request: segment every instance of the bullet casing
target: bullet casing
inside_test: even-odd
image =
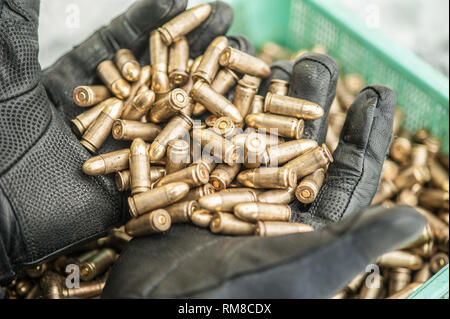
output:
[[[273,134],[267,134],[259,132],[253,131],[249,133],[238,134],[232,138],[232,143],[241,149],[244,149],[248,139],[253,135],[258,135],[258,138],[263,141],[266,146],[274,146],[280,144],[285,143],[285,140],[283,138]],[[265,131],[263,130],[258,130],[261,131]]]
[[[412,149],[412,145],[410,140],[408,138],[401,136],[398,137],[393,140],[390,150],[390,156],[395,160],[403,165],[406,165],[409,158],[411,154]]]
[[[190,147],[189,143],[183,140],[173,140],[168,143],[166,159],[167,157],[166,170],[167,175],[171,174],[186,168],[189,163],[190,159]]]
[[[449,175],[448,171],[444,169],[440,163],[435,159],[431,159],[428,164],[428,165],[430,172],[431,177],[431,181],[434,186],[439,188],[447,192],[449,192]]]
[[[30,268],[27,268],[25,271],[28,276],[32,278],[39,278],[47,271],[48,267],[46,263],[43,263]]]
[[[315,149],[300,156],[284,165],[283,167],[291,168],[294,169],[297,174],[297,178],[301,178],[311,174],[317,170],[321,168],[326,168],[329,164],[333,162],[333,157],[327,146],[324,143],[322,146]]]
[[[391,198],[397,194],[399,190],[395,184],[390,180],[382,180],[374,197],[372,201],[371,205],[378,205]]]
[[[212,41],[204,53],[201,61],[197,69],[193,75],[194,82],[202,80],[209,84],[213,82],[217,74],[220,67],[219,62],[220,56],[222,52],[228,45],[228,39],[224,36],[219,36]]]
[[[233,122],[231,118],[225,117],[219,117],[214,123],[214,129],[217,133],[218,134],[227,139],[229,139],[236,135],[235,134],[237,130],[236,124]]]
[[[372,285],[363,284],[360,291],[359,295],[359,299],[379,299],[383,297],[385,289],[385,279],[381,276],[374,276],[373,279]],[[377,280],[378,278],[378,285],[376,285],[375,280]]]
[[[429,136],[429,137],[425,139],[424,144],[428,149],[429,157],[432,158],[436,158],[440,151],[442,146],[442,142],[436,137],[432,136]]]
[[[402,189],[411,188],[416,184],[423,184],[429,181],[431,177],[428,168],[419,166],[420,167],[414,166],[410,166],[412,167],[407,168],[401,172],[395,181],[395,185],[396,185],[398,189]]]
[[[248,114],[245,120],[247,126],[259,129],[265,129],[269,130],[277,129],[279,137],[280,136],[296,139],[301,139],[304,131],[304,121],[301,119],[279,115],[262,113]]]
[[[295,188],[291,188],[287,189],[276,189],[267,191],[262,193],[258,195],[258,202],[265,203],[280,204],[284,204],[286,205],[290,203],[294,200],[294,192]]]
[[[93,176],[102,175],[113,173],[127,169],[129,167],[129,163],[130,149],[123,149],[105,154],[101,154],[91,158],[84,163],[82,169],[85,174]]]
[[[255,95],[252,104],[250,108],[249,114],[262,113],[264,112],[264,97],[260,95]]]
[[[257,93],[258,87],[246,80],[246,76],[244,76],[243,79],[239,80],[235,90],[234,98],[233,103],[239,111],[243,118],[245,118],[249,112],[253,102],[254,98]]]
[[[150,90],[145,86],[141,86],[136,95],[131,102],[126,105],[123,113],[122,118],[128,120],[139,120],[148,113],[154,102],[156,97],[154,92]]]
[[[184,36],[200,25],[203,22],[207,19],[211,12],[211,6],[208,4],[200,4],[188,10],[183,12],[166,23],[159,28],[158,31],[161,35],[162,39],[166,45],[171,45],[175,41],[181,37]]]
[[[106,281],[105,279],[102,279],[90,282],[86,282],[80,283],[80,287],[71,288],[67,288],[63,289],[63,294],[64,298],[91,298],[95,297],[100,296],[104,288]]]
[[[105,86],[101,85],[97,85],[93,86],[79,86],[74,89],[73,95],[73,99],[76,104],[81,107],[87,107],[95,105],[105,100],[111,96],[110,92]]]
[[[289,222],[291,217],[291,210],[288,205],[253,202],[254,203],[240,203],[234,207],[234,215],[240,219],[251,223],[255,223],[259,221],[276,221]]]
[[[199,206],[212,212],[233,212],[234,206],[240,203],[251,202],[256,202],[257,196],[254,192],[250,191],[243,190],[235,193],[235,191],[229,192],[225,191],[219,192],[205,196],[198,200]]]
[[[198,199],[207,195],[215,193],[215,188],[209,183],[206,184],[196,188],[191,189],[184,199],[186,201],[197,201]]]
[[[191,216],[191,222],[195,225],[202,228],[209,228],[210,225],[214,215],[210,212],[206,210],[202,209],[193,212]]]
[[[173,224],[178,223],[189,223],[190,221],[190,217],[194,211],[198,210],[199,206],[197,202],[194,200],[192,201],[185,201],[174,204],[167,207],[165,209],[169,214],[171,218],[171,220]]]
[[[200,163],[199,164],[188,167],[173,173],[167,175],[160,180],[156,183],[156,187],[158,187],[172,183],[179,182],[183,182],[189,185],[190,188],[198,187],[205,184],[209,182],[209,173],[207,168],[204,164]]]
[[[431,272],[429,263],[425,263],[423,267],[414,275],[413,282],[420,283],[425,283],[430,277],[431,279],[432,274]]]
[[[158,136],[161,131],[160,126],[152,123],[143,123],[138,121],[130,120],[116,120],[113,125],[112,132],[114,139],[119,140],[124,140],[131,141],[135,139],[140,138],[147,142],[152,141]]]
[[[131,51],[127,49],[121,49],[116,52],[115,57],[115,62],[121,74],[127,81],[134,82],[139,80],[141,69],[140,65]]]
[[[317,148],[318,146],[317,142],[313,140],[307,139],[300,140],[295,140],[272,146],[269,146],[267,150],[267,157],[268,161],[262,164],[273,166],[284,164]]]
[[[202,157],[199,158],[195,160],[194,161],[191,165],[195,165],[201,163],[203,163],[207,168],[210,174],[217,166],[217,165],[216,161],[214,157],[210,155],[202,154]]]
[[[149,116],[150,120],[154,123],[159,123],[167,121],[170,118],[188,105],[188,97],[186,93],[181,89],[176,88],[167,95],[161,99],[155,102],[153,106],[150,111]]]
[[[289,82],[287,81],[282,80],[278,79],[272,79],[270,83],[269,90],[270,93],[276,95],[283,96],[287,96],[289,88]]]
[[[443,253],[436,253],[430,260],[430,269],[433,274],[435,274],[438,272],[449,263],[449,258],[447,254]]]
[[[120,99],[126,99],[130,95],[131,87],[129,83],[124,79],[122,77],[119,71],[112,61],[107,60],[100,63],[97,67],[97,74],[102,81],[105,85],[114,95]]]
[[[145,90],[150,88],[149,87],[151,80],[152,69],[150,65],[145,65],[147,66],[142,67],[138,81],[132,83],[131,85],[130,94],[128,98],[126,100],[124,104],[125,105],[125,109],[123,115],[124,117],[127,113],[128,114],[130,107],[131,109],[131,104],[136,97],[138,93],[142,93],[142,90],[147,91]]]
[[[124,171],[117,172],[115,176],[115,181],[117,189],[121,192],[128,191],[130,190],[130,178],[131,180],[130,171],[128,170],[122,170]],[[151,166],[150,171],[150,180],[152,184],[157,182],[159,180],[166,175],[166,171],[164,167]]]
[[[150,162],[147,153],[147,147],[145,143],[142,139],[138,138],[133,141],[130,147],[129,167],[130,169],[130,187],[132,196],[138,193],[146,192],[151,189],[150,170]]]
[[[312,227],[308,225],[300,223],[279,222],[273,221],[259,221],[256,228],[255,233],[256,236],[267,237],[286,235],[290,234],[310,232],[315,231]]]
[[[224,164],[219,164],[213,171],[210,175],[210,179],[209,180],[215,190],[219,191],[227,188],[235,178],[240,170],[241,164],[237,163],[232,165]]]
[[[399,173],[400,168],[399,168],[398,164],[397,164],[391,160],[387,159],[384,163],[383,165],[382,178],[383,180],[387,180],[394,181],[398,175]]]
[[[221,66],[231,69],[239,73],[246,74],[262,78],[267,78],[271,73],[270,67],[266,63],[260,59],[250,55],[246,53],[231,47],[228,47],[223,50],[219,62]]]
[[[192,77],[194,72],[195,72],[199,65],[203,57],[204,56],[199,56],[194,60],[192,65],[190,69],[189,77],[187,83],[181,87],[189,96],[194,84],[193,78]],[[194,100],[194,105],[193,109],[195,109],[195,102]]]
[[[169,62],[168,66],[169,78],[171,84],[175,86],[180,86],[185,84],[188,80],[189,75],[188,74],[189,47],[187,39],[183,36],[174,41],[169,50]]]
[[[108,100],[108,102],[98,117],[86,131],[83,135],[80,143],[87,149],[92,153],[96,153],[108,137],[110,134],[113,124],[115,120],[119,119],[123,111],[123,101],[113,98]]]
[[[91,257],[85,261],[79,264],[80,270],[80,276],[81,280],[86,281],[90,281],[96,277],[104,273],[114,262],[116,258],[116,254],[114,250],[107,248],[102,249],[96,254]]]
[[[197,129],[192,132],[193,140],[200,144],[204,150],[206,148],[209,153],[216,158],[221,160],[225,163],[231,165],[240,161],[242,155],[237,148],[232,142],[225,139],[221,136],[217,134],[211,129]]]
[[[238,174],[237,178],[238,182],[247,187],[256,188],[281,189],[286,188],[294,188],[297,184],[297,176],[295,170],[291,168],[281,167],[272,167],[268,168],[258,168],[244,171]]]
[[[214,213],[214,215],[212,220],[210,224],[210,228],[211,232],[216,233],[227,235],[243,236],[248,235],[253,235],[255,231],[255,225],[238,219],[233,214],[221,212]]]
[[[164,94],[170,92],[170,82],[167,74],[168,70],[169,48],[163,41],[160,32],[154,31],[150,33],[149,46],[150,44],[150,64],[152,68],[152,80],[151,87],[154,92],[158,95]]]
[[[391,268],[407,268],[411,270],[418,270],[422,267],[423,263],[422,259],[420,257],[410,253],[402,251],[393,251],[385,254],[379,257],[377,261],[377,264],[382,267]]]
[[[449,208],[449,193],[448,191],[444,191],[440,189],[424,189],[419,195],[419,201],[421,205],[427,208],[440,209],[444,209],[448,210]]]
[[[128,198],[128,202],[131,216],[136,218],[137,217],[157,209],[166,207],[180,200],[188,194],[190,188],[188,184],[181,182],[177,182],[158,187],[143,193],[140,193]]]
[[[188,96],[187,106],[181,109],[179,112],[184,115],[190,117],[192,116],[195,104],[196,104],[194,100],[190,97]],[[189,93],[187,92],[186,92],[187,94]]]
[[[419,288],[423,285],[422,284],[417,282],[413,282],[406,286],[405,288],[398,292],[392,295],[385,299],[405,299],[412,294]]]
[[[389,275],[389,295],[391,295],[405,288],[411,281],[411,270],[407,268],[395,268],[390,270]]]
[[[132,237],[139,237],[163,232],[168,230],[171,226],[171,217],[167,211],[163,209],[159,209],[143,215],[137,218],[131,219],[125,226],[125,230],[128,235]]]
[[[325,177],[325,170],[326,169],[322,168],[307,176],[300,182],[295,191],[295,195],[298,200],[302,203],[307,204],[314,202],[323,184]]]
[[[411,154],[411,166],[426,166],[428,161],[428,150],[426,146],[422,145],[415,145],[412,147]]]
[[[406,205],[411,206],[413,207],[418,205],[418,198],[416,194],[412,191],[409,189],[404,189],[398,194],[397,199],[397,204],[402,205]]]
[[[105,107],[107,105],[111,102],[109,99],[100,103],[86,111],[78,115],[75,119],[71,120],[71,128],[75,135],[80,138],[90,126],[98,117]]]
[[[318,119],[324,116],[324,111],[322,107],[315,103],[305,100],[291,97],[287,96],[276,95],[271,93],[267,93],[265,100],[264,108],[264,112],[269,112],[274,114],[278,114],[287,116],[309,120],[313,120]]]

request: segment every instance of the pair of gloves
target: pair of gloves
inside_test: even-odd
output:
[[[306,206],[296,202],[292,204],[293,221],[307,223],[315,228],[316,232],[271,238],[218,236],[189,225],[175,225],[165,234],[132,240],[122,253],[109,276],[103,295],[107,298],[166,298],[170,297],[243,298],[329,298],[337,292],[381,254],[400,247],[416,238],[425,225],[425,219],[411,208],[401,207],[390,209],[368,207],[377,189],[383,164],[391,142],[395,94],[385,86],[371,86],[364,89],[351,107],[327,177],[315,203]],[[148,37],[151,31],[185,10],[188,0],[139,0],[127,11],[61,58],[51,68],[41,71],[38,60],[38,32],[39,0],[0,0],[0,283],[5,284],[22,268],[39,263],[89,241],[103,236],[111,229],[125,223],[129,218],[125,197],[116,190],[112,176],[86,176],[81,170],[81,165],[92,156],[81,146],[69,127],[69,121],[83,111],[72,102],[72,91],[76,86],[100,83],[95,71],[101,61],[112,58],[119,48],[130,48],[144,66],[149,63]],[[290,96],[306,99],[321,105],[328,114],[335,93],[339,67],[333,59],[324,55],[309,53],[300,57],[294,64],[284,61],[272,65],[272,76],[262,84],[260,95],[266,94],[270,78],[290,80]],[[232,20],[232,11],[228,4],[218,1],[212,3],[212,13],[202,25],[188,35],[192,58],[200,55],[214,38],[227,32]],[[327,115],[319,120],[306,121],[304,137],[324,142],[327,128]],[[245,37],[230,36],[230,45],[254,55],[254,49]],[[127,143],[115,141],[110,137],[100,151],[104,153],[126,147]]]

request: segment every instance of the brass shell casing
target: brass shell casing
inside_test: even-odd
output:
[[[189,201],[195,201],[204,196],[215,193],[215,188],[209,183],[206,184],[196,188],[191,189],[184,199],[184,200]]]
[[[165,126],[160,133],[155,139],[151,145],[149,151],[149,156],[151,160],[161,160],[165,156],[168,143],[172,140],[180,139],[184,137],[192,129],[193,123],[191,119],[181,114],[177,114]]]
[[[407,268],[394,268],[389,271],[389,295],[391,295],[405,288],[411,281],[411,270]]]
[[[97,67],[97,74],[102,81],[105,85],[114,95],[120,99],[126,99],[130,94],[131,90],[131,86],[127,81],[123,79],[119,71],[112,61],[107,60],[100,63]]]
[[[418,144],[413,146],[411,152],[411,163],[410,161],[411,166],[426,166],[428,161],[428,150],[426,146]]]
[[[287,189],[276,189],[267,191],[260,194],[259,194],[257,198],[258,202],[265,203],[280,204],[284,204],[286,205],[292,202],[294,199],[295,188],[291,188]]]
[[[325,179],[325,168],[321,168],[313,173],[307,176],[300,182],[295,191],[295,195],[298,200],[302,203],[307,204],[314,202],[322,186]]]
[[[170,214],[171,220],[173,224],[178,223],[189,223],[190,221],[190,217],[194,211],[198,210],[199,206],[197,202],[195,200],[191,201],[183,201],[169,206],[164,209]]]
[[[260,95],[255,95],[252,104],[248,113],[250,114],[263,113],[264,111],[264,97]]]
[[[232,143],[234,144],[241,149],[244,149],[246,143],[250,136],[254,135],[254,134],[258,135],[259,138],[263,140],[265,145],[268,146],[272,146],[280,144],[285,143],[285,140],[281,137],[274,135],[259,133],[256,132],[256,131],[252,131],[254,132],[248,133],[238,134],[232,138]]]
[[[217,212],[214,216],[210,224],[210,228],[211,232],[216,233],[227,235],[243,236],[246,235],[253,235],[255,231],[255,225],[238,219],[233,214],[221,212]]]
[[[230,101],[220,94],[215,91],[205,82],[201,81],[197,81],[191,91],[191,97],[197,102],[201,104],[212,113],[218,116],[225,116],[230,118],[236,123],[243,123],[243,118],[239,111]]]
[[[333,162],[333,157],[327,146],[324,143],[322,146],[315,149],[300,156],[284,165],[283,167],[291,168],[295,170],[297,174],[297,178],[301,178],[311,174],[320,168],[325,168],[329,164]]]
[[[242,191],[224,192],[218,192],[203,197],[198,200],[198,202],[202,208],[206,209],[212,212],[233,212],[234,206],[240,203],[249,202],[256,202],[257,198],[255,193],[249,190],[240,190]]]
[[[237,163],[232,165],[224,164],[220,164],[214,169],[210,175],[210,179],[209,180],[215,190],[219,191],[227,188],[235,178],[240,170],[241,164]]]
[[[264,163],[267,166],[274,166],[284,164],[317,148],[318,146],[317,142],[313,140],[304,139],[286,142],[278,145],[273,146],[269,146],[267,150],[267,156],[268,162]]]
[[[404,189],[398,194],[396,203],[400,205],[406,205],[411,206],[413,207],[418,205],[418,198],[416,194],[416,193],[409,189]]]
[[[381,276],[374,276],[371,281],[374,285],[370,285],[364,284],[362,285],[358,295],[357,294],[358,299],[377,299],[384,298],[384,297],[386,293],[386,285],[385,281],[386,281],[384,277],[380,275]]]
[[[110,103],[110,99],[104,101],[84,112],[80,114],[74,119],[71,122],[71,128],[74,134],[79,138],[82,136],[89,127],[98,117],[105,107],[107,105]]]
[[[189,96],[194,84],[193,78],[192,77],[194,72],[195,72],[199,65],[203,56],[198,56],[193,62],[192,66],[190,67],[190,71],[188,81],[181,87]],[[195,102],[194,100],[194,105],[193,109],[195,109]]]
[[[401,136],[396,138],[393,140],[390,150],[390,156],[396,161],[404,165],[406,165],[409,158],[412,150],[412,146],[411,141],[407,138]]]
[[[147,88],[146,86],[142,86],[136,94],[137,94],[130,103],[127,104],[123,113],[122,116],[123,119],[132,120],[139,120],[146,115],[152,106],[155,101],[156,97],[155,93]]]
[[[185,168],[188,166],[190,159],[190,147],[189,143],[183,140],[173,140],[168,143],[166,159],[166,174],[169,175]]]
[[[448,191],[444,191],[440,189],[425,189],[419,193],[419,201],[420,205],[427,208],[438,209],[442,209],[449,210],[449,193]]]
[[[244,151],[244,166],[249,169],[256,168],[260,167],[262,163],[267,163],[269,162],[268,158],[266,141],[267,139],[265,135],[254,133],[250,133],[246,139],[243,149]]]
[[[241,172],[237,177],[238,182],[247,187],[256,188],[280,189],[289,188],[294,188],[297,184],[297,175],[294,169],[290,168],[282,167],[270,167],[268,168],[258,168]]]
[[[143,139],[138,138],[133,141],[130,147],[129,167],[130,169],[130,187],[132,196],[138,193],[146,192],[151,189],[150,170],[150,164],[149,159],[147,153],[147,147]]]
[[[152,141],[158,136],[161,131],[160,126],[152,123],[143,123],[138,121],[128,120],[116,120],[113,125],[112,130],[112,134],[115,140],[124,140],[131,141],[135,139],[140,138],[147,142]]]
[[[201,155],[203,156],[199,158],[194,161],[191,165],[195,165],[199,163],[203,163],[207,168],[210,174],[213,171],[217,165],[216,160],[213,156],[204,154]]]
[[[238,81],[238,85],[236,87],[234,96],[233,103],[239,111],[243,118],[245,118],[249,112],[253,102],[254,98],[257,93],[258,87],[246,80],[244,75],[244,78]]]
[[[85,261],[79,264],[80,270],[80,276],[81,280],[86,281],[90,281],[96,277],[104,273],[114,262],[116,258],[116,254],[113,249],[107,248],[103,248],[96,254],[92,256]]]
[[[64,288],[63,293],[64,298],[91,298],[95,297],[100,296],[105,286],[106,279],[101,279],[90,282],[86,282],[80,283],[80,287],[69,288]]]
[[[430,269],[433,274],[437,273],[438,272],[449,263],[449,258],[447,254],[443,253],[436,253],[430,260]]]
[[[429,181],[431,177],[430,174],[429,169],[425,167],[418,167],[412,166],[400,172],[399,176],[395,180],[395,185],[400,189],[412,188],[416,184],[423,184]]]
[[[429,170],[430,168],[431,179],[431,183],[435,186],[443,190],[448,192],[449,190],[449,174],[447,170],[435,159],[431,159],[428,164]]]
[[[381,204],[385,201],[393,197],[397,194],[399,190],[395,184],[390,180],[382,180],[374,197],[371,203],[371,205],[377,205]]]
[[[209,172],[207,168],[204,164],[200,163],[199,164],[191,166],[167,175],[158,181],[155,186],[158,187],[172,183],[178,182],[182,182],[188,184],[190,188],[198,187],[205,184],[209,182]]]
[[[76,105],[83,107],[87,107],[95,105],[105,100],[111,96],[109,91],[106,86],[100,85],[94,86],[79,86],[74,89],[73,94],[73,99]]]
[[[185,183],[181,182],[177,182],[158,187],[143,193],[140,193],[128,198],[128,202],[130,210],[131,217],[137,217],[157,209],[166,207],[182,199],[189,191],[189,185]]]
[[[278,114],[287,116],[309,120],[313,120],[318,119],[324,116],[324,111],[322,107],[315,103],[302,99],[285,96],[276,95],[271,93],[267,93],[265,100],[264,108],[264,112],[269,112],[274,114]]]
[[[287,96],[289,88],[289,82],[287,81],[282,80],[278,79],[272,79],[270,83],[269,90],[270,93],[273,94],[281,96]]]
[[[138,81],[140,75],[141,69],[140,65],[133,54],[129,49],[121,49],[116,52],[115,57],[115,62],[119,70],[124,78],[128,81],[133,82]]]
[[[256,228],[255,235],[263,237],[268,237],[285,235],[290,234],[310,232],[315,231],[312,227],[308,225],[300,223],[279,222],[273,221],[259,221]]]
[[[414,282],[412,282],[403,289],[392,295],[386,298],[387,299],[405,299],[412,294],[418,289],[422,286],[422,283]]]
[[[418,271],[417,271],[415,275],[414,274],[413,282],[420,283],[425,283],[430,277],[431,279],[432,274],[431,272],[429,263],[425,263],[423,267]]]
[[[397,178],[398,175],[400,170],[399,165],[394,162],[394,161],[387,159],[386,159],[383,165],[382,175],[382,179],[384,180],[388,180],[393,181]]]
[[[251,223],[255,223],[259,221],[278,221],[289,222],[291,217],[291,208],[287,205],[280,204],[260,203],[256,202],[254,203],[240,203],[234,207],[234,215],[240,219]]]
[[[157,123],[161,123],[166,121],[188,105],[188,96],[182,89],[176,88],[164,97],[161,99],[155,102],[149,113],[149,117],[152,122]]]
[[[184,115],[190,117],[192,116],[195,104],[196,104],[194,100],[190,97],[188,95],[188,99],[187,106],[181,109],[179,112]],[[188,94],[187,91],[186,93]]]
[[[132,237],[139,237],[162,232],[167,231],[171,226],[171,218],[169,214],[166,210],[162,209],[158,209],[134,219],[131,219],[125,226],[125,230],[128,235]]]
[[[150,65],[145,65],[147,66],[142,67],[138,81],[132,83],[129,97],[126,100],[124,104],[125,104],[125,109],[123,115],[128,114],[131,104],[139,92],[142,93],[141,89],[144,87],[148,89],[150,84],[152,72],[152,69]]]
[[[228,47],[223,50],[219,62],[221,66],[231,69],[237,72],[254,76],[262,78],[266,78],[270,75],[271,71],[269,66],[265,62],[260,59],[250,55],[246,53],[231,47]]]
[[[442,143],[441,140],[436,137],[432,136],[431,136],[424,140],[424,145],[427,146],[430,158],[435,158],[439,153],[442,147]]]
[[[172,44],[169,50],[169,62],[168,67],[169,79],[170,83],[174,86],[182,86],[187,82],[189,77],[188,70],[189,51],[189,47],[186,37],[182,36]]]
[[[96,153],[108,137],[110,135],[113,124],[115,120],[119,119],[123,111],[123,102],[115,98],[111,98],[106,105],[98,117],[86,131],[83,135],[80,143],[87,149],[92,153]]]
[[[411,270],[418,270],[422,267],[423,263],[422,259],[420,257],[410,253],[402,251],[393,251],[385,254],[381,256],[377,259],[377,264],[382,267],[393,268],[407,268]]]
[[[150,44],[150,63],[152,70],[151,89],[158,95],[167,94],[170,90],[170,83],[167,72],[168,72],[168,68],[169,50],[167,45],[162,41],[160,32],[154,31],[150,33],[149,46]]]
[[[211,222],[213,218],[214,214],[206,210],[202,209],[194,211],[190,217],[191,218],[191,222],[195,225],[202,228],[209,228]]]
[[[216,120],[215,121],[213,126],[215,131],[223,137],[227,139],[229,139],[236,135],[235,134],[237,129],[236,125],[231,118],[225,117],[221,117]]]
[[[118,172],[129,168],[129,163],[130,149],[124,149],[116,151],[112,152],[98,155],[87,160],[83,165],[82,169],[85,174],[93,176],[102,175]]]
[[[247,115],[245,121],[248,126],[259,129],[268,129],[266,130],[274,129],[278,129],[278,135],[281,136],[296,139],[301,139],[304,129],[304,120],[280,115],[261,113]]]
[[[158,29],[165,44],[170,46],[174,41],[187,34],[198,26],[207,19],[211,12],[211,6],[208,4],[200,4],[188,10],[183,12],[172,19],[163,25]]]
[[[121,192],[128,191],[130,190],[130,182],[131,178],[130,171],[128,170],[122,170],[124,171],[117,172],[115,176],[115,181],[117,189]],[[153,166],[151,166],[150,171],[150,180],[152,184],[157,182],[159,180],[166,175],[166,173],[165,168],[161,167]]]
[[[194,81],[202,80],[209,84],[211,84],[215,78],[220,67],[219,62],[220,56],[222,52],[228,45],[228,39],[224,36],[219,36],[212,41],[207,48],[200,63],[192,77]]]
[[[236,85],[236,83],[239,79],[235,72],[225,68],[220,70],[217,74],[211,85],[211,89],[220,95],[224,95]],[[206,108],[200,103],[195,103],[193,114],[196,116],[199,116],[206,112]]]
[[[210,129],[197,129],[193,131],[193,140],[200,144],[204,148],[209,148],[208,151],[216,158],[221,160],[225,163],[230,165],[235,163],[239,163],[242,155],[237,148],[233,143],[225,139]]]
[[[420,207],[416,207],[415,209],[425,217],[430,225],[431,228],[434,236],[436,240],[439,244],[442,244],[448,246],[449,238],[449,229],[448,225],[434,214]]]

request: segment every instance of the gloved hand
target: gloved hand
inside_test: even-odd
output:
[[[81,145],[69,128],[68,122],[84,110],[72,103],[72,93],[75,86],[102,83],[96,76],[96,66],[105,59],[112,59],[119,48],[127,48],[133,51],[143,66],[149,64],[148,33],[184,10],[188,0],[144,0],[136,2],[126,13],[113,20],[109,26],[101,28],[88,39],[58,60],[53,66],[41,72],[38,60],[38,30],[39,0],[2,0],[0,5],[0,284],[8,282],[19,268],[37,263],[89,240],[103,236],[112,228],[123,224],[130,217],[125,202],[117,190],[111,176],[89,177],[81,171],[82,164],[92,156]],[[214,38],[225,33],[231,24],[232,16],[231,8],[223,2],[214,2],[212,6],[212,13],[202,25],[188,35],[192,56],[198,56]],[[104,153],[126,147],[128,143],[120,143],[109,138],[100,151]],[[244,38],[236,37],[229,40],[235,47],[252,50],[251,46]]]
[[[384,160],[387,154],[392,136],[393,115],[396,104],[395,94],[389,89],[381,86],[371,86],[364,89],[357,97],[348,114],[337,149],[334,153],[334,163],[330,165],[327,177],[315,203],[305,206],[296,201],[292,205],[292,220],[309,224],[315,228],[316,232],[268,238],[219,236],[190,225],[174,225],[166,234],[133,240],[121,254],[110,275],[102,296],[108,298],[327,298],[332,296],[383,253],[399,248],[417,237],[425,225],[425,219],[411,208],[399,207],[390,210],[380,207],[367,209],[377,189]],[[294,65],[285,61],[272,65],[272,76],[262,84],[260,94],[265,95],[271,78],[290,80],[290,96],[307,99],[324,107],[325,116],[317,121],[305,121],[304,137],[317,140],[319,144],[324,142],[327,128],[327,116],[335,94],[338,72],[337,66],[332,58],[320,54],[310,53],[301,56]]]

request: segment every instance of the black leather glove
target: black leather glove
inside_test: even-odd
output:
[[[377,189],[383,164],[388,151],[392,135],[393,114],[396,105],[395,94],[389,89],[378,85],[366,88],[360,93],[349,111],[337,149],[334,154],[334,163],[330,165],[327,177],[315,203],[306,206],[296,201],[292,204],[292,220],[309,224],[315,228],[316,232],[271,238],[219,236],[190,225],[175,225],[166,234],[133,240],[121,254],[110,275],[103,294],[107,298],[297,298],[328,298],[335,294],[377,257],[384,253],[398,248],[417,237],[425,224],[425,219],[411,208],[403,207],[388,210],[381,207],[367,209]],[[306,121],[304,137],[324,142],[327,128],[327,116],[335,94],[338,72],[337,65],[331,57],[310,53],[300,57],[294,65],[285,61],[272,65],[272,76],[262,84],[260,94],[265,95],[271,78],[290,80],[289,95],[310,100],[324,107],[325,117],[314,121]]]
[[[130,48],[143,65],[149,64],[148,38],[151,31],[186,9],[187,0],[139,0],[124,14],[113,20],[109,26],[101,28],[88,39],[58,60],[53,66],[41,72],[38,60],[38,48],[37,33],[39,10],[39,0],[2,0],[0,4],[0,285],[12,278],[18,268],[38,263],[56,254],[95,238],[103,236],[109,230],[124,223],[129,216],[125,201],[116,189],[111,176],[89,177],[81,171],[82,164],[91,156],[81,145],[69,128],[69,121],[83,111],[73,103],[71,96],[75,86],[100,83],[95,71],[98,64],[105,59],[111,59],[119,48]],[[192,55],[197,56],[217,35],[223,35],[229,28],[232,18],[231,8],[223,2],[214,2],[212,6],[212,13],[202,25],[188,35]],[[128,143],[121,143],[109,138],[100,151],[104,153],[126,147]],[[234,45],[247,42],[240,37],[233,40]]]

